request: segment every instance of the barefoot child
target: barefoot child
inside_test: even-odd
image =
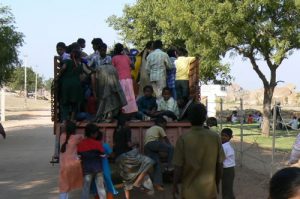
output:
[[[235,154],[234,150],[229,142],[232,137],[232,130],[229,128],[224,128],[221,132],[222,145],[225,155],[225,159],[223,163],[223,168],[222,187],[222,198],[225,199],[235,199],[235,197],[233,191],[234,174],[235,160]]]

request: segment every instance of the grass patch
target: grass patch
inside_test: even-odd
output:
[[[259,146],[263,148],[272,149],[273,131],[271,128],[270,136],[268,137],[267,137],[261,134],[261,130],[262,129],[258,128],[258,124],[244,124],[243,127],[243,141],[247,143],[257,143],[258,145]],[[297,134],[298,136],[298,131],[294,130],[276,130],[275,135],[276,133],[275,142],[275,147],[276,151],[278,151],[289,152],[291,149],[295,141]],[[241,133],[240,124],[235,124],[225,123],[227,124],[222,124],[222,128],[230,128],[233,130],[234,140],[240,141],[241,139]]]

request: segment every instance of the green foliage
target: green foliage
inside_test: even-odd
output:
[[[295,0],[295,4],[298,9],[300,9],[300,0]]]
[[[215,0],[208,1],[204,0],[138,0],[134,6],[125,6],[122,17],[113,16],[109,17],[107,21],[110,26],[119,31],[120,35],[124,38],[124,42],[132,43],[141,49],[147,41],[160,38],[167,47],[171,45],[180,46],[186,45],[190,55],[201,55],[202,59],[201,70],[201,79],[204,81],[214,80],[221,78],[230,81],[229,66],[220,63],[221,57],[228,52],[235,52],[245,57],[250,59],[254,69],[265,85],[275,87],[276,85],[276,70],[285,58],[292,53],[292,50],[300,47],[300,37],[299,33],[300,27],[299,9],[296,8],[295,3],[297,4],[298,0],[259,0],[255,1],[251,0],[239,1],[227,0],[223,1]],[[257,64],[258,59],[265,60],[271,72],[271,77],[267,78],[262,72]]]
[[[50,78],[46,80],[45,79],[44,84],[45,88],[47,91],[51,91],[51,87],[53,80],[53,78]]]
[[[161,39],[167,49],[172,46],[179,47],[187,47],[190,56],[194,56],[201,55],[202,59],[200,76],[203,82],[212,81],[222,78],[223,81],[228,82],[231,78],[229,75],[230,70],[228,65],[224,65],[220,63],[220,58],[218,55],[212,54],[208,51],[201,50],[198,40],[199,37],[198,22],[194,21],[194,14],[188,11],[192,8],[191,7],[188,2],[182,1],[149,0],[139,0],[135,5],[131,6],[126,5],[123,11],[123,16],[119,17],[114,15],[108,18],[107,21],[109,25],[119,32],[120,36],[123,37],[125,43],[131,43],[140,49],[143,49],[146,43],[151,40]],[[193,21],[192,26],[188,23]]]
[[[264,122],[264,132],[268,132],[269,127],[267,123],[267,117],[269,113],[274,90],[277,84],[276,75],[276,71],[281,64],[283,60],[293,53],[293,50],[300,48],[300,5],[299,0],[245,0],[241,1],[235,0],[149,0],[137,0],[136,4],[132,6],[126,6],[122,17],[113,16],[108,19],[108,23],[123,36],[125,42],[131,42],[140,48],[144,45],[146,41],[159,38],[168,46],[173,45],[184,44],[188,49],[190,55],[201,55],[200,77],[202,81],[225,82],[230,81],[231,77],[228,75],[230,71],[229,66],[220,62],[222,57],[229,53],[239,54],[250,61],[254,70],[263,83],[264,87],[263,115],[266,122]],[[257,60],[265,61],[269,69],[269,77],[264,74]]]
[[[8,7],[3,6],[2,7],[0,3],[0,85],[7,82],[11,76],[14,70],[14,67],[19,64],[18,55],[18,47],[22,46],[23,42],[23,34],[19,32],[16,31],[16,27],[14,25],[14,18]]]
[[[25,71],[24,67],[16,67],[11,76],[11,79],[8,81],[8,85],[11,89],[16,90],[24,90],[25,80]],[[36,91],[35,90],[36,73],[32,70],[31,66],[26,68],[27,72],[27,91],[30,92]],[[39,89],[43,87],[43,78],[38,75],[37,76],[37,89]]]

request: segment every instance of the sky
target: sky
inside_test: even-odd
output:
[[[15,24],[17,31],[21,32],[25,35],[24,44],[19,50],[21,60],[46,79],[53,77],[53,56],[56,55],[56,43],[62,41],[68,44],[74,42],[79,38],[84,38],[86,41],[86,47],[85,52],[92,53],[91,42],[92,38],[100,37],[109,46],[121,40],[116,31],[109,27],[105,20],[112,15],[122,16],[122,11],[125,4],[133,5],[136,0],[84,0],[86,1],[73,0],[1,0],[1,5],[9,6],[15,18]],[[231,59],[228,55],[223,59],[224,63],[229,63],[231,68],[231,74],[234,78],[234,82],[238,84],[243,88],[249,90],[257,89],[263,87],[262,82],[252,68],[251,64],[248,60],[244,60],[238,56]],[[278,86],[283,86],[288,83],[295,84],[298,91],[300,90],[300,69],[299,65],[300,61],[300,51],[297,51],[283,62],[277,71],[277,80],[285,81]],[[263,62],[259,63],[268,80],[269,76],[267,67]],[[25,63],[25,57],[27,58]]]

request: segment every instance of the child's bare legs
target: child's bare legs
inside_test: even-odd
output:
[[[140,187],[143,182],[144,179],[147,174],[147,172],[142,172],[137,178],[134,183],[133,186],[136,187]],[[125,190],[125,197],[126,199],[130,199],[130,190],[128,190],[125,186],[124,192]]]
[[[144,179],[147,174],[146,172],[142,172],[137,178],[133,185],[137,187],[140,187]]]
[[[130,199],[130,190],[125,190],[125,197],[126,199]]]

